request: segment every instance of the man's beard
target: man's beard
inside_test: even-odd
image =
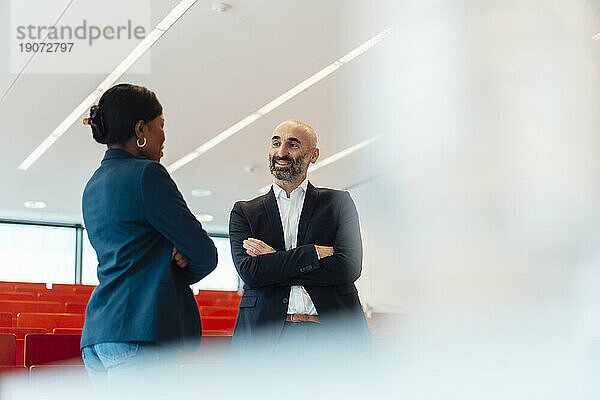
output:
[[[306,170],[310,160],[310,151],[306,155],[302,156],[297,160],[289,156],[283,157],[272,156],[269,161],[270,173],[279,181],[285,183],[290,183],[294,182],[302,176]],[[276,167],[276,160],[288,161],[290,163],[289,168],[281,169]]]

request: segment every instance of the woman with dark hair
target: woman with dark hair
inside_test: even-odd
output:
[[[217,251],[211,239],[191,212],[167,171],[159,162],[163,152],[165,138],[162,107],[154,93],[146,88],[128,84],[119,84],[106,91],[83,122],[91,126],[94,140],[109,146],[100,165],[84,188],[82,203],[83,217],[90,242],[97,253],[99,283],[88,303],[81,343],[83,360],[90,377],[97,383],[119,377],[143,364],[175,360],[176,349],[190,343],[197,344],[201,334],[201,323],[198,308],[189,285],[199,281],[215,269],[217,262]]]

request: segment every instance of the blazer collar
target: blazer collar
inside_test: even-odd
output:
[[[304,238],[318,198],[318,192],[316,188],[308,181],[303,207],[300,218],[298,227],[297,246],[304,245]]]
[[[262,200],[263,206],[271,227],[270,231],[271,235],[272,243],[267,243],[273,247],[277,251],[285,251],[285,244],[282,224],[278,207],[274,193],[273,186],[272,186],[268,193],[264,195]]]
[[[145,157],[137,156],[134,155],[124,150],[120,149],[110,149],[110,148],[106,150],[104,157],[102,161],[108,160],[111,159],[146,159]]]

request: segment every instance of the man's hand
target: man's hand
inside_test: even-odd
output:
[[[171,258],[171,261],[175,261],[176,264],[181,268],[185,268],[187,267],[189,263],[188,262],[183,256],[177,248],[173,247]]]
[[[334,249],[333,247],[325,246],[321,246],[315,245],[316,250],[318,255],[318,259],[322,259],[322,258],[330,256],[334,254]]]
[[[276,252],[273,248],[262,241],[258,239],[253,238],[249,238],[243,241],[243,248],[246,249],[247,254],[253,257],[264,254],[274,253]]]

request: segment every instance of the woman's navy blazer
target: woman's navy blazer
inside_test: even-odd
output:
[[[135,156],[123,150],[108,149],[99,167],[88,182],[83,192],[82,207],[84,221],[90,242],[97,254],[99,283],[88,303],[81,343],[81,348],[103,342],[142,342],[182,344],[186,339],[196,343],[202,332],[198,308],[189,285],[199,281],[215,269],[217,262],[217,251],[211,239],[188,208],[181,194],[165,168],[159,163]],[[181,269],[170,259],[174,245],[190,263],[186,268]]]

